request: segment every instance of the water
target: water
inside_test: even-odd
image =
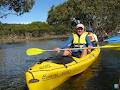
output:
[[[63,45],[63,40],[62,40],[52,39],[54,40],[49,40],[33,41],[18,43],[14,43],[0,44],[0,90],[27,90],[25,87],[25,71],[31,66],[41,59],[49,57],[54,55],[57,54],[53,52],[51,53],[47,52],[40,55],[28,57],[25,53],[26,49],[28,48],[35,47],[43,49],[53,49],[53,48],[61,45],[62,43]],[[74,76],[55,89],[56,90],[117,90],[115,89],[114,89],[114,85],[117,84],[120,77],[120,51],[111,50],[107,49],[103,49],[105,50],[102,50],[100,55],[97,61],[89,68],[86,71],[81,74]]]

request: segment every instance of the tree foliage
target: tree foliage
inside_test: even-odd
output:
[[[66,2],[58,6],[54,7],[52,7],[48,13],[48,18],[47,20],[49,24],[54,25],[60,24],[65,26],[70,29],[71,22],[71,18],[76,18],[80,19],[81,23],[84,23],[87,27],[90,21],[91,22],[93,26],[95,31],[103,31],[103,30],[107,32],[110,32],[111,30],[115,30],[116,27],[120,25],[120,9],[119,11],[120,5],[120,0],[67,0]]]
[[[0,18],[2,18],[8,15],[9,14],[15,14],[20,15],[26,12],[29,12],[32,8],[34,4],[34,0],[0,0]]]

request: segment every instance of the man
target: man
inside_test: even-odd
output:
[[[92,48],[92,42],[91,44],[90,40],[88,36],[88,34],[89,33],[85,32],[85,28],[83,24],[78,24],[75,29],[74,33],[72,33],[72,34],[61,48],[63,49],[64,48],[68,48],[64,51],[63,55],[66,56],[71,56],[82,57],[86,55],[87,55],[87,49],[84,49],[72,50],[69,48],[83,48],[89,46],[87,47]],[[56,49],[52,49],[55,51],[60,52],[60,48],[54,48]]]

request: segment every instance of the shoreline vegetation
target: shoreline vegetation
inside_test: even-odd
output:
[[[5,37],[5,36],[0,38],[0,43],[13,43],[22,42],[31,41],[42,40],[55,39],[66,38],[70,35],[45,35],[47,36],[37,37],[25,37],[13,36]]]
[[[23,42],[27,41],[42,40],[60,38],[65,38],[69,36],[71,32],[72,34],[73,30],[76,27],[70,28],[71,27],[67,28],[63,25],[56,25],[58,26],[49,25],[48,23],[44,22],[33,22],[30,24],[5,24],[1,23],[0,26],[0,43],[10,43]],[[118,29],[110,31],[110,33],[107,32],[103,30],[94,30],[94,33],[98,36],[98,40],[101,42],[107,37],[110,35],[110,36],[115,33],[118,32],[116,31],[120,29],[118,27]]]
[[[54,35],[48,34],[44,34],[36,37],[27,35],[26,36],[12,35],[6,35],[0,36],[0,43],[15,43],[22,42],[31,41],[42,40],[55,39],[67,38],[68,37],[72,34],[69,33],[67,34]],[[107,36],[103,34],[104,35],[98,35],[99,34],[101,33],[98,33],[97,35],[98,38],[99,42],[102,42]]]
[[[62,38],[68,37],[69,34],[65,27],[60,27],[62,26],[58,27],[59,26],[55,27],[54,27],[45,22],[33,22],[29,24],[7,24],[1,23],[0,26],[0,43],[10,43],[27,41],[40,40],[47,39]],[[71,32],[70,29],[69,31]]]

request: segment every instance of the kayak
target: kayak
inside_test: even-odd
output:
[[[96,60],[100,53],[100,48],[95,48],[97,49],[92,50],[92,52],[81,58],[73,57],[67,57],[57,58],[59,59],[55,62],[56,61],[51,59],[53,58],[47,59],[45,61],[41,61],[35,64],[27,70],[25,74],[26,78],[27,88],[28,86],[29,90],[51,90],[57,87],[65,81],[71,77],[75,75],[83,72],[84,71]],[[67,62],[64,63],[60,63],[64,61],[65,61]],[[66,59],[63,58],[68,58]]]
[[[116,36],[114,36],[110,38],[103,40],[106,42],[111,43],[115,43],[120,42],[120,35]]]
[[[60,63],[59,61],[63,60],[62,59],[58,59],[57,62],[52,61],[52,59],[46,60],[42,62],[41,61],[37,63],[28,69],[28,72],[27,70],[25,74],[26,76],[26,82],[29,89],[30,90],[51,90],[55,88],[61,84],[72,76],[76,75],[77,74],[81,73],[87,69],[96,59],[97,61],[97,58],[100,52],[100,48],[97,48],[95,49],[89,54],[81,58],[73,57],[71,57],[72,59],[66,63]]]

